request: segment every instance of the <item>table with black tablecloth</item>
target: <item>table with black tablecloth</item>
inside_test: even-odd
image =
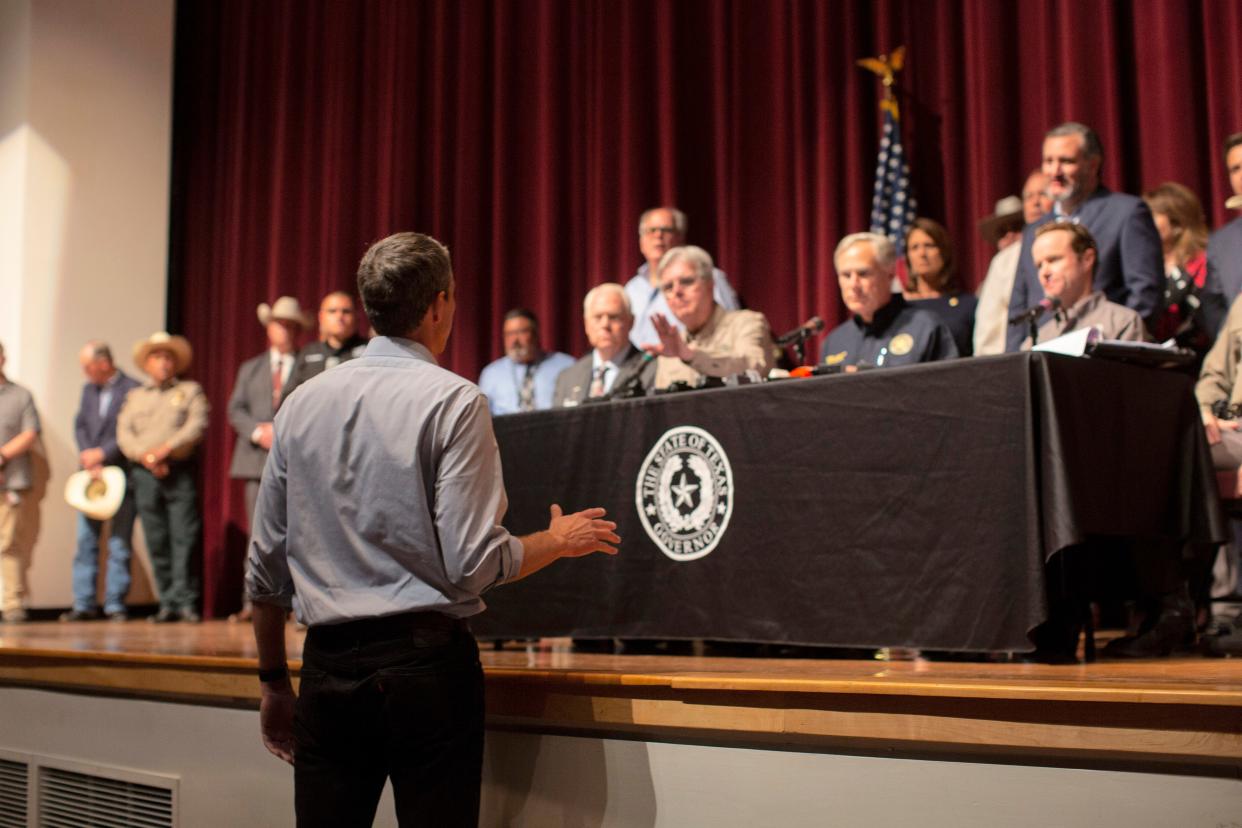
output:
[[[480,639],[553,636],[728,640],[852,647],[903,646],[938,650],[1023,651],[1032,648],[1027,634],[1046,618],[1045,562],[1092,537],[1160,537],[1210,543],[1226,536],[1190,376],[1105,361],[1044,354],[1020,354],[708,390],[496,418],[510,506],[505,525],[519,535],[545,528],[553,501],[569,511],[602,504],[624,538],[619,555],[562,561],[522,581],[487,592],[488,610],[470,621]],[[713,550],[692,560],[675,560],[658,549],[639,520],[640,468],[664,433],[681,425],[699,427],[719,443],[731,470],[732,515]]]

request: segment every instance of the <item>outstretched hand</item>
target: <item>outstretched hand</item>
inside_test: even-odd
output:
[[[658,343],[643,345],[644,350],[655,356],[665,356],[687,360],[694,356],[687,344],[682,338],[679,330],[662,314],[657,312],[651,315],[651,321],[654,329],[659,339]]]
[[[589,508],[566,516],[557,503],[550,506],[550,520],[548,531],[562,551],[562,555],[568,557],[576,557],[598,552],[615,555],[617,550],[614,544],[619,544],[621,539],[615,533],[616,523],[602,519],[606,514],[606,510],[599,507]]]

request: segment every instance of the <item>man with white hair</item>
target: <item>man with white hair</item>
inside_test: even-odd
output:
[[[645,260],[625,286],[635,321],[629,334],[634,346],[641,348],[657,342],[659,338],[652,320],[655,314],[662,314],[677,330],[684,330],[683,326],[669,310],[668,304],[660,290],[658,275],[660,261],[668,251],[685,244],[688,220],[684,212],[671,205],[647,209],[640,217],[638,228],[640,248]],[[716,303],[726,310],[737,310],[740,306],[739,301],[724,272],[713,266],[713,296]]]
[[[654,386],[663,390],[676,381],[695,386],[705,377],[721,378],[753,371],[765,378],[774,364],[774,347],[768,322],[762,314],[752,311],[728,310],[715,301],[713,266],[710,254],[695,245],[669,249],[658,263],[659,290],[673,318],[657,312],[651,319],[659,342],[646,345],[645,351],[659,357]]]
[[[585,330],[592,350],[560,373],[556,383],[554,402],[557,407],[574,406],[588,400],[603,400],[615,395],[639,395],[648,392],[654,383],[655,362],[631,344],[629,336],[633,321],[629,300],[623,287],[611,282],[596,286],[587,293],[583,305]]]
[[[900,294],[893,293],[891,288],[896,259],[896,251],[891,239],[881,234],[865,232],[845,236],[834,251],[834,265],[837,270],[841,296],[852,317],[830,331],[821,347],[820,362],[832,366],[885,368],[959,357],[959,353],[949,330],[933,312],[910,306]]]

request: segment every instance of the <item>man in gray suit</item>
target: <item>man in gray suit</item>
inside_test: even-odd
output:
[[[227,411],[228,419],[237,436],[229,472],[231,478],[245,480],[246,531],[250,532],[260,481],[273,437],[273,420],[294,365],[299,337],[312,324],[295,297],[282,296],[271,306],[263,302],[257,310],[259,320],[266,330],[268,349],[243,363],[239,369]],[[251,616],[250,605],[246,601],[240,612],[229,620],[248,621]]]
[[[1207,274],[1202,296],[1204,318],[1209,330],[1214,334],[1219,331],[1234,301],[1242,291],[1242,215],[1215,231],[1210,237],[1207,252]],[[1242,198],[1242,131],[1229,136],[1225,143],[1225,161],[1234,198]]]
[[[1024,229],[1018,269],[1011,295],[1009,316],[1013,317],[1038,304],[1045,296],[1030,252],[1038,227],[1053,221],[1069,221],[1087,227],[1099,247],[1094,289],[1103,292],[1109,301],[1136,310],[1150,329],[1161,311],[1165,279],[1161,242],[1148,206],[1137,196],[1112,192],[1099,183],[1104,154],[1097,134],[1084,124],[1068,122],[1049,131],[1044,137],[1042,171],[1048,178],[1047,190],[1053,201],[1053,210]],[[1017,351],[1027,334],[1023,325],[1012,325],[1007,332],[1007,351]]]
[[[556,407],[575,406],[587,400],[646,394],[654,383],[655,361],[632,345],[629,336],[634,320],[629,300],[624,288],[618,283],[603,283],[589,291],[584,301],[584,325],[592,351],[558,374],[553,400]]]

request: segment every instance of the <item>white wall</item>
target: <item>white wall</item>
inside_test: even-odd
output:
[[[66,476],[77,469],[72,423],[82,383],[76,355],[86,339],[110,341],[123,369],[134,373],[129,353],[134,341],[164,327],[171,143],[173,0],[0,0],[0,333],[8,358],[7,374],[33,392],[42,418],[44,448],[52,471],[29,575],[31,607],[67,606],[71,600],[69,573],[74,544],[74,514],[60,497]],[[151,594],[140,576],[137,598]]]
[[[807,826],[927,826],[931,828],[1046,828],[1143,828],[1147,826],[1214,828],[1239,824],[1242,779],[1162,773],[907,757],[892,750],[876,755],[760,749],[487,731],[480,826],[604,828]],[[119,699],[0,687],[0,754],[29,753],[176,777],[182,826],[292,826],[292,771],[260,746],[256,711]],[[396,825],[390,793],[386,791],[374,825]]]

